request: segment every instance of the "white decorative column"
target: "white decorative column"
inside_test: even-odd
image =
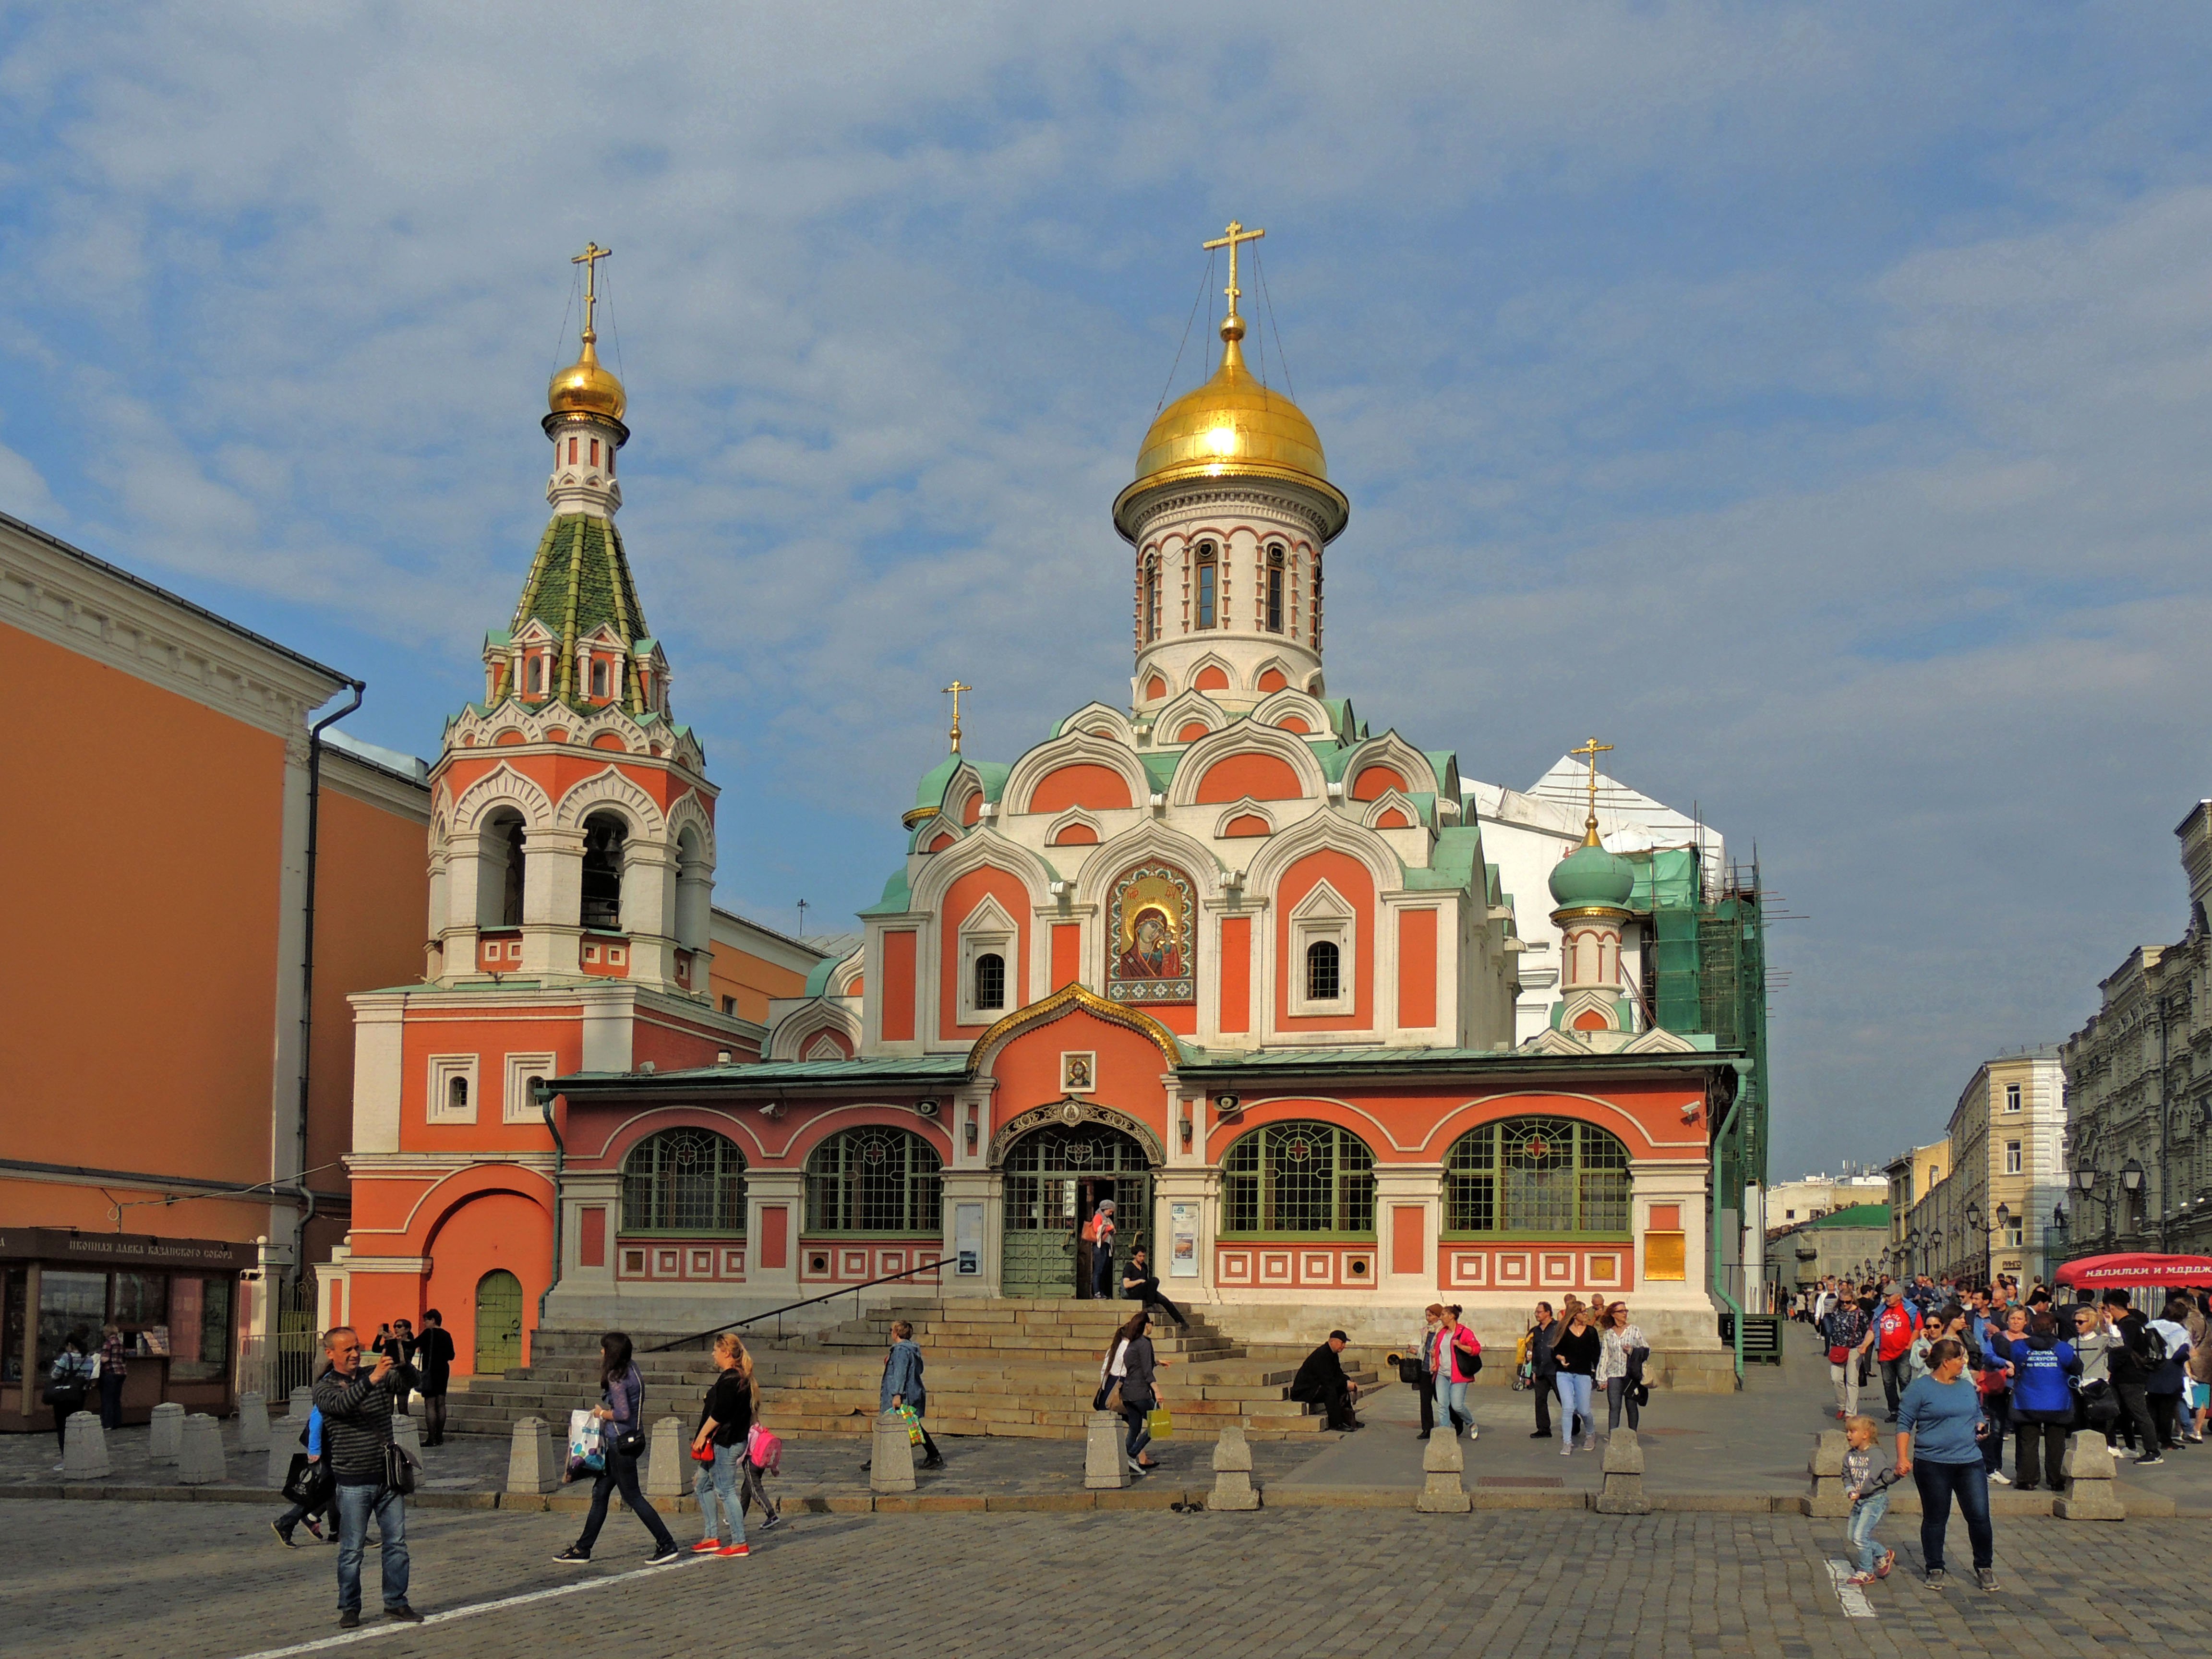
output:
[[[1437,1299],[1440,1276],[1440,1237],[1443,1228],[1443,1164],[1377,1164],[1374,1170],[1376,1235],[1378,1248],[1378,1285],[1389,1304],[1423,1307]],[[1408,1266],[1399,1261],[1400,1211],[1419,1211],[1419,1261]]]
[[[799,1169],[749,1170],[747,1175],[748,1237],[746,1289],[749,1295],[781,1302],[796,1300],[799,1295],[800,1236],[804,1227],[804,1174]],[[773,1249],[774,1216],[764,1212],[781,1210],[781,1264],[770,1266],[763,1260]]]

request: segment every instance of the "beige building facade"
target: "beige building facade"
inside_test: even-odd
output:
[[[1996,1058],[1980,1066],[1958,1100],[1943,1139],[1900,1154],[1887,1166],[1892,1208],[1891,1265],[1898,1270],[1980,1281],[1999,1273],[2029,1279],[2047,1273],[2055,1238],[2054,1223],[2066,1209],[2065,1080],[2055,1045]]]

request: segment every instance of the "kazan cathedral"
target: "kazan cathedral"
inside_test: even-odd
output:
[[[1709,829],[1602,776],[1595,738],[1525,793],[1467,779],[1456,755],[1364,720],[1326,674],[1324,568],[1352,507],[1307,416],[1245,362],[1234,225],[1218,368],[1152,422],[1110,520],[1128,549],[1132,671],[1127,699],[1075,708],[1024,754],[986,761],[953,750],[922,777],[882,897],[861,914],[862,941],[750,1021],[714,1000],[704,969],[716,807],[706,756],[672,711],[670,664],[647,629],[615,518],[626,397],[592,348],[552,386],[553,512],[511,627],[487,637],[484,698],[453,718],[433,773],[431,969],[424,985],[356,997],[356,1229],[328,1279],[356,1324],[417,1300],[453,1199],[498,1196],[497,1226],[477,1229],[525,1286],[526,1325],[681,1332],[914,1269],[888,1291],[981,1297],[1078,1295],[1079,1241],[1102,1202],[1114,1200],[1121,1252],[1145,1244],[1166,1293],[1239,1337],[1403,1339],[1430,1301],[1457,1302],[1486,1337],[1512,1337],[1535,1299],[1624,1296],[1674,1370],[1727,1374],[1716,1315],[1740,1291],[1745,1195],[1762,1180],[1766,1099],[1759,901]]]

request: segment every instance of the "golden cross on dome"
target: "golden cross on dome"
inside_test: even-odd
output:
[[[1601,744],[1593,735],[1583,746],[1569,751],[1571,755],[1585,757],[1589,766],[1588,787],[1589,814],[1586,823],[1586,845],[1596,845],[1596,802],[1598,779],[1597,755],[1613,750],[1613,744]]]
[[[1242,293],[1237,283],[1238,257],[1237,250],[1240,243],[1257,240],[1267,234],[1264,229],[1246,230],[1240,222],[1232,219],[1225,228],[1224,237],[1203,243],[1202,248],[1210,251],[1226,246],[1229,251],[1228,285],[1224,291],[1227,295],[1229,313],[1233,316],[1237,312],[1237,301]]]
[[[962,693],[972,691],[975,687],[960,682],[957,679],[943,690],[952,696],[952,718],[950,736],[951,751],[960,753],[962,736],[959,699]]]
[[[594,322],[596,298],[595,280],[597,261],[611,256],[612,249],[599,247],[594,241],[588,241],[584,252],[572,258],[571,264],[585,264],[586,273],[583,340],[592,343],[596,338]]]

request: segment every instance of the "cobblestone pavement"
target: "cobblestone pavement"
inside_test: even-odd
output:
[[[1620,1519],[1558,1512],[1437,1516],[1368,1511],[799,1517],[762,1540],[750,1559],[702,1559],[644,1573],[642,1528],[616,1515],[590,1568],[556,1569],[548,1558],[574,1537],[574,1516],[442,1511],[410,1516],[415,1601],[436,1621],[409,1631],[375,1619],[375,1553],[367,1562],[368,1639],[318,1650],[370,1656],[685,1655],[725,1647],[769,1656],[1036,1655],[1097,1650],[1183,1655],[1632,1654],[1638,1659],[1719,1653],[1796,1656],[2095,1650],[2114,1659],[2196,1645],[2212,1607],[2201,1573],[2212,1523],[2181,1520],[2098,1529],[2044,1520],[1999,1524],[1997,1593],[1921,1584],[1915,1529],[1889,1525],[1901,1571],[1872,1589],[1873,1619],[1844,1617],[1826,1565],[1841,1547],[1836,1525],[1782,1516],[1680,1515]],[[223,1506],[24,1502],[0,1506],[0,1559],[8,1561],[0,1650],[55,1659],[234,1659],[336,1637],[333,1551],[277,1548],[258,1510]],[[605,1579],[592,1589],[470,1615],[471,1605]]]

